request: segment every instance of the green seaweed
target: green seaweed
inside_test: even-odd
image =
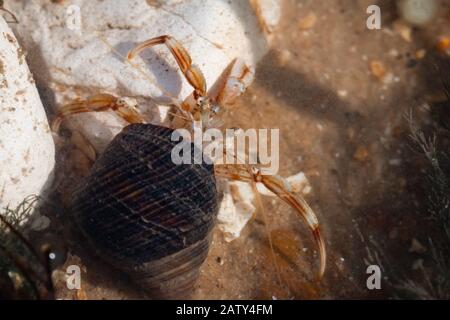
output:
[[[410,137],[418,151],[425,156],[429,164],[427,178],[430,188],[428,195],[428,211],[425,218],[432,220],[441,232],[429,237],[429,246],[431,249],[431,257],[434,264],[433,276],[429,276],[424,270],[424,284],[422,285],[411,281],[405,282],[403,288],[407,291],[415,291],[419,297],[425,298],[430,297],[444,299],[450,298],[450,189],[450,150],[446,147],[442,147],[438,144],[446,137],[450,137],[450,128],[442,123],[437,122],[434,126],[432,133],[426,134],[424,130],[420,128],[414,123],[412,113],[410,113],[408,119],[410,126]],[[450,87],[445,80],[442,82],[447,99],[447,105],[450,109]]]
[[[32,212],[38,203],[39,198],[35,195],[26,197],[15,209],[7,207],[0,211],[0,297],[10,299],[37,299],[51,297],[52,293],[52,288],[50,271],[47,259],[36,251],[24,235],[24,229],[23,225],[26,219]]]

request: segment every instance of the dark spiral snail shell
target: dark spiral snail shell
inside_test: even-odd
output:
[[[74,191],[71,204],[71,214],[79,228],[97,254],[127,274],[153,297],[162,298],[188,297],[198,275],[200,267],[208,253],[212,229],[215,223],[218,209],[217,194],[213,166],[205,164],[174,164],[171,158],[171,152],[177,142],[171,141],[172,129],[149,124],[131,124],[122,130],[113,140],[92,167],[90,173]]]

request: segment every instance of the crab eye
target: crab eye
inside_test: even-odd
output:
[[[215,104],[212,108],[212,113],[214,114],[218,114],[220,110],[220,106],[216,105]]]

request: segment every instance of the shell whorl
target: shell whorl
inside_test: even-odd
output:
[[[193,284],[198,274],[198,269],[206,257],[210,241],[210,234],[215,222],[218,208],[216,188],[213,167],[206,164],[190,164],[175,165],[171,158],[171,152],[177,143],[170,140],[173,130],[149,124],[132,124],[123,129],[113,140],[95,163],[90,173],[76,189],[72,197],[71,212],[79,227],[99,255],[127,273],[147,291],[159,297],[183,296]]]

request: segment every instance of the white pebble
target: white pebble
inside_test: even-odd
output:
[[[338,90],[338,95],[341,97],[347,97],[348,93],[346,90]]]

